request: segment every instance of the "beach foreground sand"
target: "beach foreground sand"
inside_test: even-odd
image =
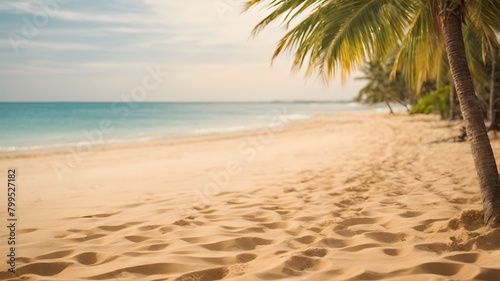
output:
[[[468,142],[456,143],[443,140],[459,134],[460,123],[449,123],[430,116],[413,116],[366,113],[355,113],[320,117],[310,120],[291,124],[285,128],[220,136],[197,137],[151,143],[71,150],[6,154],[0,155],[1,178],[5,180],[8,167],[16,168],[18,185],[16,264],[16,276],[8,272],[6,262],[0,262],[0,280],[195,280],[199,281],[228,280],[500,280],[500,229],[483,228],[479,190]],[[0,229],[0,256],[7,260],[7,223],[3,220],[5,224]],[[0,192],[1,217],[5,218],[6,192]],[[493,140],[494,151],[500,157],[500,141]]]

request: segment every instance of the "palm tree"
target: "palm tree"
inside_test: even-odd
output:
[[[367,85],[360,90],[356,99],[354,99],[358,102],[365,102],[370,104],[382,102],[385,102],[390,111],[391,114],[395,114],[390,104],[390,99],[389,94],[387,91],[387,86],[389,83],[389,77],[385,68],[384,67],[384,63],[380,61],[369,61],[361,66],[360,71],[365,75],[360,77],[356,77],[357,80],[368,80]]]
[[[363,76],[354,78],[357,80],[367,80],[368,82],[359,92],[357,97],[355,100],[358,102],[365,102],[371,104],[381,102],[385,102],[392,114],[393,112],[389,102],[396,102],[404,106],[409,112],[408,104],[410,95],[413,95],[405,84],[398,72],[395,79],[390,79],[390,75],[393,65],[393,60],[391,59],[385,63],[379,59],[376,59],[365,62],[359,69],[363,74]]]
[[[373,54],[380,54],[383,61],[397,46],[398,50],[394,71],[400,70],[406,81],[418,90],[420,85],[438,74],[444,49],[446,52],[457,95],[465,122],[483,199],[484,221],[486,225],[500,225],[500,181],[495,160],[474,88],[468,64],[461,25],[474,25],[482,34],[483,42],[498,42],[496,35],[500,30],[500,1],[496,0],[347,0],[252,0],[246,4],[248,8],[265,1],[271,12],[253,29],[254,36],[271,23],[278,21],[285,25],[287,32],[277,45],[273,58],[285,51],[294,51],[293,69],[297,70],[307,65],[307,75],[317,72],[327,81],[339,72],[343,80],[364,61],[370,60]]]

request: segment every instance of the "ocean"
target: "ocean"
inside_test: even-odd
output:
[[[336,102],[295,102],[241,103],[98,103],[70,102],[50,103],[0,103],[0,152],[78,146],[82,141],[97,145],[167,139],[186,136],[229,133],[283,125],[285,123],[308,119],[318,115],[360,111],[387,111],[384,105],[367,106],[355,103]]]

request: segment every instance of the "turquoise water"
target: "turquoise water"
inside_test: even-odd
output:
[[[136,103],[132,104],[122,103],[0,103],[0,151],[24,150],[78,145],[82,142],[89,142],[93,144],[119,143],[171,138],[184,136],[233,132],[276,126],[285,123],[307,119],[322,114],[362,111],[385,110],[383,106],[370,107],[351,103]]]

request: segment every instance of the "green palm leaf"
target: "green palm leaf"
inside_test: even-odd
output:
[[[283,52],[294,54],[292,69],[296,71],[305,67],[307,76],[317,73],[327,82],[339,74],[343,81],[364,62],[379,56],[384,61],[388,55],[397,50],[396,61],[392,72],[400,71],[409,85],[418,92],[425,81],[439,77],[447,69],[443,43],[437,13],[439,1],[381,0],[254,0],[247,2],[246,9],[262,4],[270,11],[269,15],[256,25],[252,33],[254,36],[265,29],[270,23],[277,22],[288,31],[278,43],[273,56],[273,60]],[[500,11],[498,1],[490,1],[468,0],[468,17],[481,35],[483,57],[488,51],[487,44],[498,46],[496,35],[500,29],[498,18]]]

